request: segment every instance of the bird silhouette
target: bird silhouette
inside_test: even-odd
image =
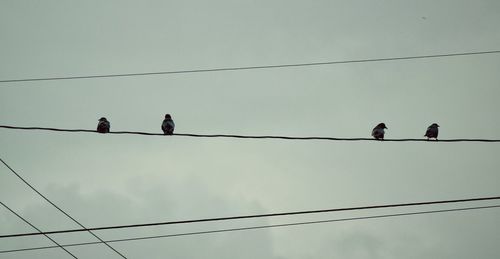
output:
[[[384,139],[384,135],[385,133],[384,129],[387,129],[386,125],[383,123],[379,123],[372,131],[372,135],[375,139],[382,140]]]
[[[428,140],[432,138],[435,138],[433,139],[437,140],[438,134],[438,129],[439,125],[436,123],[434,123],[428,127],[424,136],[427,137]]]
[[[166,114],[165,117],[165,118],[162,123],[161,127],[165,135],[173,135],[174,130],[175,126],[175,124],[170,114]]]
[[[109,133],[110,129],[110,123],[105,117],[101,117],[97,126],[97,132],[102,133]]]

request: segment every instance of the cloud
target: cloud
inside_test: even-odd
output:
[[[258,202],[241,200],[234,197],[225,197],[207,188],[200,182],[195,179],[184,179],[165,182],[160,178],[150,179],[153,183],[135,179],[129,183],[129,191],[126,195],[108,190],[88,191],[77,185],[52,185],[44,190],[48,197],[54,197],[58,205],[87,227],[165,221],[185,219],[194,219],[206,216],[235,215],[244,211],[248,213],[258,213],[264,210]],[[163,258],[167,256],[177,258],[277,258],[274,254],[271,236],[267,230],[214,234],[173,238],[167,238],[111,244],[117,249],[132,258]],[[102,239],[109,239],[179,233],[241,226],[266,224],[266,220],[251,220],[240,222],[216,223],[125,230],[121,231],[96,232]],[[43,230],[70,229],[78,227],[48,204],[41,203],[30,205],[19,212]],[[114,258],[103,245],[90,247],[76,247],[69,249],[82,258]],[[75,234],[58,234],[55,239],[63,243],[96,241],[87,233]],[[27,241],[21,238],[4,247],[26,247],[52,244],[43,237],[39,237],[37,242]],[[23,252],[27,259],[36,254],[40,258],[53,258],[55,252]],[[6,233],[33,231],[25,228],[20,231],[19,224],[2,231]],[[0,219],[10,225],[15,219],[5,216]]]

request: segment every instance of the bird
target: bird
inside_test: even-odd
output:
[[[434,123],[428,127],[424,136],[427,137],[427,140],[434,138],[436,140],[437,140],[438,134],[438,127],[441,127],[436,123]]]
[[[170,114],[167,114],[166,113],[165,118],[162,123],[161,128],[163,131],[165,135],[173,135],[174,130],[175,126],[175,124]]]
[[[372,131],[372,135],[375,139],[382,140],[384,139],[384,135],[385,133],[384,129],[387,129],[386,125],[383,123],[379,123]]]
[[[97,126],[97,132],[102,133],[109,133],[110,129],[110,123],[105,117],[101,117]]]

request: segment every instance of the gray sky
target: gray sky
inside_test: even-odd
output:
[[[274,212],[499,195],[499,145],[482,143],[344,142],[224,139],[204,139],[0,130],[1,157],[43,193],[87,227]],[[145,72],[347,60],[495,50],[500,46],[500,2],[496,0],[402,1],[296,1],[216,0],[212,1],[4,1],[0,2],[0,79],[9,79]],[[159,132],[164,113],[172,113],[178,133],[367,137],[379,121],[388,124],[387,138],[421,138],[430,123],[440,123],[440,138],[499,138],[500,54],[310,67],[119,78],[6,83],[0,84],[0,124],[94,129],[101,115],[111,120],[111,130]],[[500,209],[360,221],[119,243],[112,245],[129,258],[265,258],[274,259],[347,258],[500,258]],[[0,169],[0,199],[44,231],[77,227],[25,186],[2,165]],[[401,209],[202,224],[104,232],[97,233],[105,239],[279,223],[400,212],[415,209]],[[0,209],[0,234],[34,231],[5,209]],[[69,248],[78,258],[120,258],[103,245]],[[0,250],[51,244],[43,236],[0,240]],[[0,258],[71,258],[60,249],[2,254]],[[95,241],[89,234],[54,235],[61,243]]]

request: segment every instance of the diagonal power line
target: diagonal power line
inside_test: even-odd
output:
[[[450,200],[441,200],[406,203],[390,204],[374,205],[353,207],[324,209],[286,212],[247,215],[211,218],[195,219],[149,223],[122,225],[76,229],[51,231],[47,231],[42,233],[49,234],[73,233],[77,232],[92,231],[118,229],[122,229],[146,227],[170,225],[187,224],[206,222],[210,222],[259,218],[278,217],[285,216],[302,215],[326,213],[345,211],[353,211],[390,208],[417,206],[458,203],[499,200],[500,196],[494,196],[490,197],[486,197]],[[42,235],[40,233],[35,232],[31,233],[24,233],[4,235],[0,235],[0,238],[5,238]]]
[[[218,134],[189,134],[173,133],[174,136],[204,138],[228,138],[251,139],[271,139],[294,140],[317,140],[340,141],[382,141],[372,138],[350,138],[328,137],[319,137],[315,136],[297,137],[292,136],[260,135],[259,136],[251,135]],[[79,133],[77,132],[90,133],[98,133],[94,130],[82,129],[67,129],[43,127],[25,127],[4,125],[0,125],[0,128],[19,130],[38,130],[43,131],[66,132]],[[500,142],[500,139],[460,138],[462,139],[440,139],[437,142]],[[105,134],[134,135],[157,136],[167,136],[161,133],[155,133],[132,131],[114,131]],[[416,138],[405,138],[403,139],[384,139],[383,142],[434,142],[436,141],[429,141],[423,138],[418,139]]]
[[[58,210],[78,225],[85,231],[87,231],[91,234],[97,239],[112,250],[113,251],[123,258],[128,259],[125,256],[110,245],[91,231],[86,229],[81,223],[67,213],[41,193],[28,182],[13,169],[1,158],[0,157],[0,161],[14,174],[29,187],[40,196]]]
[[[481,209],[500,208],[500,205],[492,205],[488,206],[470,207],[448,209],[423,211],[403,213],[377,215],[346,218],[314,221],[299,222],[280,224],[265,225],[245,227],[224,229],[220,229],[172,234],[149,236],[135,237],[119,239],[107,240],[108,243],[123,242],[164,238],[169,238],[185,236],[199,235],[229,232],[240,231],[255,230],[260,229],[290,227],[294,226],[318,224],[327,223],[347,221],[363,220],[372,219],[385,218],[418,215],[439,213],[463,211],[477,210]],[[6,250],[1,250],[0,253],[8,253],[25,251],[38,250],[57,248],[57,246],[45,246],[41,247],[36,247]],[[87,242],[83,243],[75,243],[62,245],[65,247],[69,247],[91,245],[98,244],[101,242]]]
[[[334,61],[318,62],[304,63],[286,64],[270,65],[250,66],[232,67],[214,68],[202,69],[180,70],[168,71],[148,72],[113,74],[90,75],[72,76],[45,77],[35,78],[9,79],[0,80],[0,83],[30,82],[37,81],[71,80],[84,79],[106,78],[121,77],[151,76],[156,75],[181,74],[192,73],[214,72],[248,70],[269,69],[299,67],[316,66],[329,65],[372,62],[393,61],[418,59],[441,58],[459,56],[481,55],[490,54],[496,54],[500,53],[500,50],[492,50],[490,51],[464,52],[456,53],[437,54],[429,55],[407,56],[380,58],[366,59],[348,60]]]
[[[44,233],[41,230],[27,220],[19,214],[17,213],[1,201],[0,200],[0,204],[27,224],[36,230],[40,233]],[[71,256],[76,259],[78,259],[77,257],[56,241],[46,234],[42,234],[51,241],[57,245],[54,247],[58,247],[60,248]]]

